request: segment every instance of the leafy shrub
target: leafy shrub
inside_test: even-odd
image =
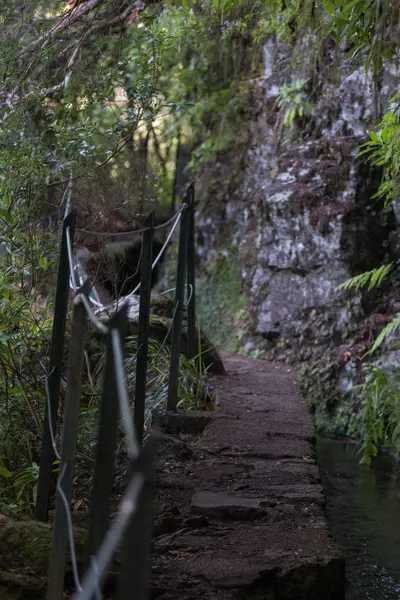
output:
[[[36,296],[32,293],[14,287],[6,296],[0,304],[2,323],[0,345],[0,485],[1,507],[12,508],[16,510],[28,511],[33,507],[38,471],[38,461],[40,448],[45,391],[44,379],[51,332],[51,308],[49,304],[44,306],[38,312],[34,307]]]
[[[283,122],[286,127],[292,127],[297,117],[301,118],[306,115],[311,114],[312,107],[303,88],[309,80],[303,79],[295,80],[292,85],[285,84],[279,91],[276,102],[277,107],[283,112]]]

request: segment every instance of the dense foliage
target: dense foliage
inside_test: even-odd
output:
[[[1,320],[0,359],[0,486],[7,492],[1,495],[5,504],[23,510],[32,506],[40,445],[60,227],[65,210],[71,203],[94,222],[95,216],[126,204],[134,214],[144,212],[154,203],[168,210],[174,202],[178,166],[183,147],[189,148],[189,165],[193,172],[234,141],[236,122],[247,114],[247,81],[257,72],[261,58],[261,42],[265,34],[268,4],[261,0],[186,2],[166,1],[164,5],[120,0],[27,1],[7,0],[0,9],[0,74],[1,78],[0,165],[1,272],[0,291]],[[85,419],[87,434],[81,438],[92,444],[93,421],[89,407]],[[188,364],[182,388],[183,397],[194,393]],[[161,376],[157,394],[165,390],[165,381]],[[87,393],[92,394],[89,380]]]

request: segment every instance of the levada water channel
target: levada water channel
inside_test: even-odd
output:
[[[317,454],[322,481],[326,496],[326,510],[332,533],[344,550],[346,559],[347,591],[346,600],[398,600],[400,596],[400,465],[395,463],[387,456],[379,456],[370,467],[360,464],[360,457],[354,444],[326,439],[319,439],[317,447]]]

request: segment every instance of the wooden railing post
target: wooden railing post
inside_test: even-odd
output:
[[[187,242],[189,220],[189,216],[191,207],[192,195],[188,192],[182,202],[187,204],[187,208],[182,212],[181,217],[176,283],[173,318],[171,338],[171,356],[167,406],[168,410],[176,411],[178,396],[179,373],[180,365],[180,355],[182,324],[182,319],[184,303],[185,282],[186,274]]]
[[[191,196],[191,201],[188,209],[189,213],[188,226],[187,249],[187,278],[189,302],[187,308],[187,354],[189,358],[194,358],[197,353],[196,341],[197,337],[196,332],[196,284],[195,263],[196,259],[195,254],[195,190],[194,183],[192,183],[187,193]]]
[[[152,255],[154,232],[154,210],[146,219],[143,226],[148,229],[143,234],[140,298],[138,333],[138,344],[136,370],[135,403],[134,404],[134,422],[138,438],[140,443],[142,442],[144,433],[145,407],[145,403],[147,372],[149,324],[151,293],[152,267]]]
[[[144,478],[143,487],[137,502],[136,509],[124,534],[123,554],[124,558],[120,578],[118,600],[126,600],[133,597],[137,600],[147,600],[150,544],[152,528],[152,507],[154,496],[154,466],[156,451],[156,443],[155,439],[150,438],[142,450],[138,458],[131,464],[131,477],[137,472],[142,473]]]
[[[63,224],[57,280],[50,357],[49,363],[48,392],[49,398],[46,397],[43,431],[35,512],[36,519],[46,522],[48,518],[50,493],[52,480],[52,468],[55,457],[53,448],[50,425],[55,436],[56,431],[59,396],[59,391],[64,351],[66,320],[68,305],[70,269],[69,265],[67,241],[67,229],[68,227],[72,245],[73,242],[76,214],[75,210],[65,218]]]
[[[62,600],[63,596],[65,568],[67,553],[69,523],[67,518],[65,502],[70,506],[72,494],[73,474],[78,428],[78,422],[84,358],[84,346],[87,323],[87,315],[86,310],[82,302],[76,302],[73,307],[71,335],[67,377],[67,387],[65,397],[63,421],[63,429],[60,455],[61,459],[57,485],[63,490],[64,499],[57,489],[55,516],[53,530],[53,538],[46,600]],[[88,294],[90,284],[88,279],[76,294]]]
[[[116,396],[116,375],[111,330],[118,330],[122,346],[124,345],[127,328],[127,305],[125,305],[107,322],[108,329],[106,341],[106,359],[100,412],[99,429],[97,440],[95,469],[93,479],[93,485],[88,538],[88,557],[94,555],[98,550],[108,529],[110,516],[110,498],[112,492],[116,453],[119,406]]]

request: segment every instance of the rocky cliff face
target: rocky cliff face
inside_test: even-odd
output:
[[[324,57],[325,67],[319,74],[312,118],[299,122],[295,134],[277,147],[276,113],[274,103],[281,77],[276,75],[280,53],[267,46],[265,78],[263,84],[264,106],[256,122],[243,188],[247,207],[242,227],[242,252],[244,275],[248,286],[255,333],[267,338],[296,337],[312,311],[329,312],[336,323],[339,335],[345,331],[350,318],[348,302],[344,294],[337,291],[338,285],[350,276],[379,265],[385,256],[390,232],[395,226],[393,215],[379,213],[369,198],[376,191],[380,174],[366,168],[364,161],[355,158],[373,123],[374,95],[372,80],[360,69],[354,72],[342,61],[342,79],[338,84],[330,53]],[[384,102],[393,92],[388,72],[380,91],[379,101]]]
[[[370,309],[361,296],[338,291],[338,286],[349,277],[380,265],[395,248],[397,217],[396,212],[381,212],[375,201],[369,200],[380,182],[380,174],[356,156],[374,121],[376,111],[393,95],[398,78],[394,67],[387,67],[376,89],[362,68],[354,72],[343,57],[338,66],[334,59],[334,48],[325,48],[308,86],[313,103],[312,115],[298,120],[289,136],[280,125],[281,116],[276,109],[276,96],[288,76],[280,67],[285,50],[272,45],[265,47],[265,72],[255,97],[257,114],[251,125],[246,148],[236,155],[236,164],[231,169],[231,193],[219,191],[220,199],[202,223],[203,243],[209,249],[226,240],[228,232],[236,234],[244,284],[249,300],[250,345],[266,348],[273,357],[309,363],[312,357],[330,357],[332,367],[329,377],[340,381],[341,355],[355,345],[369,341],[374,326],[359,326]],[[221,182],[230,162],[223,161],[216,167],[215,180]],[[307,64],[295,78],[307,76],[310,68]],[[338,68],[342,77],[338,81]]]

